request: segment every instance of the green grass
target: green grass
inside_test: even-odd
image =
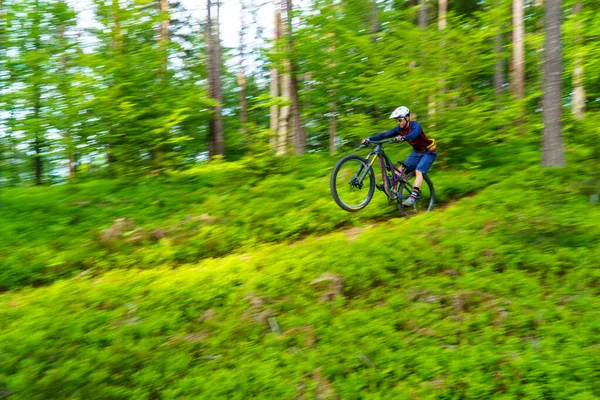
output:
[[[290,175],[303,178],[288,191],[252,183],[224,189],[218,180],[250,174],[242,165],[223,166],[218,179],[199,170],[172,179],[171,183],[141,188],[104,182],[48,190],[46,196],[29,192],[32,213],[40,207],[60,209],[77,197],[96,205],[113,198],[103,213],[89,211],[75,227],[88,227],[90,235],[111,224],[105,217],[128,217],[144,228],[175,226],[195,203],[194,216],[205,208],[219,222],[209,226],[225,235],[237,235],[223,258],[177,259],[173,255],[194,245],[196,228],[190,228],[186,239],[167,238],[88,253],[94,263],[99,253],[115,263],[115,269],[102,268],[77,278],[61,280],[44,287],[29,287],[0,294],[0,391],[11,392],[14,399],[79,398],[200,398],[213,399],[374,398],[407,399],[422,398],[591,399],[600,397],[600,269],[600,208],[589,202],[586,170],[525,168],[503,175],[501,171],[441,172],[433,178],[447,192],[457,182],[462,191],[456,195],[473,194],[450,204],[440,211],[406,220],[394,216],[393,209],[370,207],[362,214],[346,214],[330,205],[326,184],[328,162],[317,160],[309,166],[289,163]],[[310,196],[314,208],[293,207],[295,197]],[[263,182],[280,182],[288,178],[272,172]],[[241,198],[255,207],[227,208]],[[166,205],[146,211],[159,196]],[[325,230],[310,225],[318,214]],[[52,235],[45,233],[35,244],[42,246]],[[254,231],[253,224],[263,218],[266,222]],[[286,230],[299,236],[277,236]],[[121,202],[128,196],[137,206]],[[60,217],[46,212],[51,222]],[[10,207],[25,207],[16,201]]]
[[[398,210],[378,192],[371,204],[360,213],[350,214],[335,206],[329,190],[329,176],[336,159],[315,155],[288,159],[266,158],[236,163],[214,163],[169,177],[142,180],[134,182],[102,180],[52,187],[4,189],[0,221],[0,291],[29,285],[40,286],[59,279],[72,277],[84,271],[99,273],[112,269],[133,268],[153,268],[157,266],[176,266],[212,257],[219,257],[256,244],[299,240],[309,235],[329,233],[346,226],[359,226],[371,221],[398,217]],[[437,192],[438,206],[482,189],[491,183],[504,179],[511,167],[505,165],[457,171],[451,169],[433,171],[432,176]]]

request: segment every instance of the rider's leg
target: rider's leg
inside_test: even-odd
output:
[[[423,174],[418,168],[416,171],[416,176],[413,186],[417,188],[420,188],[423,181]]]
[[[423,154],[416,168],[415,173],[416,177],[413,183],[413,190],[409,198],[406,199],[402,205],[411,207],[415,205],[417,200],[420,196],[420,189],[424,179],[423,176],[429,169],[435,160],[437,156],[437,152],[430,152]]]
[[[409,155],[404,161],[403,164],[407,167],[407,171],[405,172],[411,172],[415,170],[419,164],[423,156],[423,154],[416,153],[415,151],[412,151]]]

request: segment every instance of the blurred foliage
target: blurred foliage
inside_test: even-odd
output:
[[[69,277],[86,270],[97,272],[115,268],[149,268],[161,265],[179,265],[210,257],[221,256],[245,246],[274,241],[294,240],[310,235],[327,233],[345,226],[359,225],[379,218],[397,216],[394,203],[386,206],[386,199],[376,197],[373,206],[355,216],[340,211],[332,201],[329,192],[329,174],[335,159],[316,154],[303,157],[282,158],[271,156],[260,140],[248,147],[255,149],[255,155],[236,163],[214,161],[180,173],[135,181],[95,180],[85,183],[51,187],[4,189],[0,216],[0,231],[5,239],[0,242],[0,289],[47,283],[62,277]],[[495,169],[473,158],[463,171],[450,170],[431,173],[441,204],[479,190],[502,178],[499,171],[510,172],[508,164]],[[403,159],[407,150],[404,145],[389,146],[388,153],[395,159]],[[525,153],[521,153],[525,164],[530,163]],[[508,148],[498,152],[511,153]]]
[[[513,163],[459,171],[438,171],[432,176],[445,204],[437,211],[410,219],[394,218],[396,211],[380,195],[363,213],[349,214],[335,207],[329,196],[327,179],[333,160],[324,157],[274,158],[260,167],[255,158],[236,163],[216,162],[177,175],[138,182],[94,181],[87,184],[4,191],[2,213],[2,286],[38,284],[79,273],[44,287],[29,287],[0,294],[0,391],[16,399],[77,398],[335,398],[597,398],[600,394],[599,319],[600,208],[589,201],[592,160],[575,163],[575,168],[539,169],[535,151],[514,152]],[[116,235],[100,242],[101,232],[112,226]],[[571,150],[569,159],[584,159],[577,150]]]
[[[157,3],[150,0],[94,1],[97,28],[77,33],[74,12],[66,1],[3,1],[0,5],[0,134],[2,181],[0,210],[0,398],[23,399],[74,398],[228,398],[394,398],[526,398],[591,399],[600,397],[599,207],[600,152],[598,2],[583,0],[581,13],[574,13],[575,0],[564,1],[564,99],[563,128],[568,168],[540,169],[542,8],[526,1],[527,95],[522,103],[511,100],[509,92],[495,93],[492,82],[496,59],[510,60],[510,1],[453,2],[446,31],[437,31],[435,4],[428,3],[430,27],[417,28],[418,6],[408,1],[379,1],[378,30],[372,30],[371,2],[317,0],[298,13],[294,53],[271,52],[248,80],[250,114],[247,137],[240,134],[234,71],[224,70],[226,159],[203,160],[209,105],[205,85],[204,45],[199,24],[184,16],[180,3],[172,2],[172,39],[166,49],[156,43]],[[409,219],[398,218],[397,208],[378,193],[367,209],[353,215],[338,209],[329,194],[329,175],[336,159],[351,151],[361,137],[391,128],[386,115],[400,103],[407,104],[438,145],[441,153],[431,173],[438,201],[435,212]],[[299,69],[300,92],[310,154],[300,157],[274,157],[269,142],[266,62],[292,57]],[[573,64],[583,55],[586,119],[576,121],[570,114]],[[77,175],[63,185],[33,187],[35,160],[41,161],[42,184],[65,182],[64,162],[71,153],[77,161]],[[325,155],[331,118],[338,120],[338,156]],[[410,149],[402,144],[385,148],[393,160],[402,160]],[[514,125],[522,105],[527,111],[524,132]],[[504,35],[502,52],[494,55],[494,36]],[[168,69],[159,74],[165,55],[171,57]],[[428,107],[433,97],[437,113]]]
[[[284,59],[292,59],[296,64],[303,123],[310,152],[328,151],[330,122],[336,118],[338,145],[392,128],[386,117],[399,103],[408,105],[427,133],[439,142],[440,161],[450,165],[468,163],[471,158],[481,158],[480,149],[516,136],[529,143],[538,142],[542,131],[541,119],[543,35],[543,8],[533,1],[525,1],[526,39],[526,98],[518,103],[510,94],[509,63],[512,51],[510,41],[511,24],[509,0],[450,2],[447,29],[440,31],[437,25],[437,4],[426,2],[429,24],[425,27],[416,26],[419,8],[414,1],[379,1],[376,17],[370,0],[331,1],[317,0],[294,11],[294,47],[272,42],[265,48],[247,47],[247,96],[251,134],[241,134],[239,91],[236,82],[238,49],[224,49],[223,84],[226,159],[237,160],[252,152],[246,144],[259,140],[266,145],[270,135],[255,134],[269,129],[269,66]],[[169,2],[170,31],[168,44],[157,43],[158,24],[164,19],[156,1],[132,0],[117,2],[93,1],[93,28],[83,30],[77,23],[77,14],[67,1],[38,0],[30,2],[5,0],[0,15],[0,83],[5,89],[0,92],[0,119],[0,181],[3,185],[52,184],[66,181],[69,158],[76,175],[67,179],[88,179],[92,177],[140,177],[185,169],[206,157],[207,145],[206,128],[214,101],[207,97],[205,54],[202,27],[178,1]],[[585,123],[593,129],[581,130],[575,141],[584,141],[597,134],[600,78],[598,2],[590,0],[567,0],[563,6],[563,120],[569,121],[572,102],[574,65],[582,59],[583,69],[582,83],[586,91]],[[493,83],[495,64],[502,60],[503,86],[500,93]],[[516,126],[522,107],[527,111],[523,131]],[[494,50],[497,36],[502,43],[499,53]],[[263,38],[254,41],[265,46]],[[256,12],[254,4],[247,7]]]

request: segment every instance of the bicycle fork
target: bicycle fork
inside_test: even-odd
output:
[[[367,174],[372,168],[374,162],[377,157],[376,154],[371,160],[371,161],[367,167],[365,169],[364,165],[361,165],[357,172],[352,179],[350,183],[352,184],[356,184],[359,188],[362,188],[362,184]],[[368,162],[372,155],[373,154],[369,154],[366,159]]]

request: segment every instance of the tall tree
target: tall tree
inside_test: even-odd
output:
[[[439,30],[442,31],[446,29],[447,23],[447,16],[448,0],[439,0],[438,26]]]
[[[336,83],[335,78],[331,80],[328,91],[329,91],[329,110],[328,114],[329,122],[329,145],[330,155],[336,155],[337,123],[337,110],[336,93],[334,88]],[[335,34],[331,32],[328,36],[330,37],[332,42],[329,48],[330,59],[329,68],[333,77],[335,77],[335,72],[336,64],[334,60],[335,48]]]
[[[369,16],[370,22],[370,27],[371,39],[372,43],[377,43],[377,36],[379,32],[380,28],[379,19],[379,6],[377,0],[372,0],[372,7],[371,12]]]
[[[76,145],[74,135],[76,114],[78,106],[74,103],[75,97],[72,89],[73,77],[70,71],[70,62],[74,57],[78,55],[77,51],[68,53],[69,48],[77,45],[75,42],[73,45],[67,36],[67,30],[71,27],[75,25],[75,15],[69,8],[65,1],[61,0],[56,3],[55,8],[56,22],[58,26],[58,44],[57,53],[62,53],[60,60],[60,70],[55,74],[58,81],[58,87],[60,102],[55,103],[55,108],[57,108],[61,115],[61,121],[58,121],[54,124],[62,131],[64,151],[70,178],[74,178],[76,174]]]
[[[240,16],[240,29],[239,38],[240,42],[239,47],[239,60],[238,83],[240,90],[240,117],[241,129],[244,139],[247,143],[248,123],[247,85],[244,65],[245,59],[245,34],[248,28],[246,23],[245,14],[246,9],[244,0],[240,0],[241,9]]]
[[[426,0],[418,0],[420,1],[419,14],[419,27],[424,28],[428,25],[428,18]]]
[[[40,62],[43,53],[42,44],[42,25],[41,27],[43,9],[42,11],[39,1],[36,0],[34,6],[34,15],[32,29],[33,52],[40,54],[40,57],[34,58],[32,69],[32,75],[31,92],[33,108],[33,114],[29,125],[33,137],[34,163],[35,185],[42,185],[43,164],[44,164],[42,155],[43,147],[47,145],[41,116],[43,68]]]
[[[279,64],[276,60],[273,60],[270,72],[270,95],[272,100],[272,104],[270,108],[270,122],[272,150],[277,153],[280,153],[280,147],[282,142],[279,138],[279,103],[276,101],[279,96],[280,81]],[[281,12],[276,0],[274,0],[274,32],[273,43],[276,44],[281,37]],[[273,56],[275,56],[276,50],[275,44],[272,49]],[[282,148],[281,153],[285,153],[285,147]]]
[[[159,29],[158,42],[160,51],[161,61],[161,65],[159,71],[159,75],[164,84],[168,60],[169,32],[170,22],[169,5],[168,0],[158,0],[159,22]]]
[[[545,45],[543,112],[543,119],[544,125],[542,151],[543,149],[542,166],[563,166],[565,162],[564,152],[561,134],[561,75],[562,71],[561,48],[561,0],[547,0],[545,12],[545,30],[546,34]]]
[[[523,0],[513,0],[512,6],[513,10],[513,31],[512,33],[513,47],[511,86],[512,94],[519,100],[525,99],[525,46],[524,9]],[[521,104],[519,107],[519,124],[523,130],[524,108]]]
[[[219,0],[216,1],[216,15],[214,21],[211,14],[212,4],[211,0],[207,0],[207,15],[206,32],[208,73],[209,95],[216,103],[213,108],[213,114],[209,122],[209,156],[224,155],[224,138],[222,108],[223,99],[221,69],[222,62],[221,55],[220,30],[219,14],[220,6]]]
[[[500,108],[500,105],[504,90],[503,88],[504,82],[504,73],[505,65],[504,67],[503,46],[503,30],[502,26],[497,27],[497,32],[494,38],[494,56],[495,60],[494,69],[494,89],[496,96],[496,109]],[[497,4],[500,9],[502,6],[502,2],[497,0]]]
[[[573,93],[572,108],[574,119],[583,119],[585,116],[585,104],[586,96],[585,89],[583,84],[584,66],[582,50],[582,41],[581,37],[582,25],[581,19],[576,22],[576,37],[574,45],[576,48],[576,52],[572,77],[573,81]],[[582,6],[582,2],[578,1],[574,7],[575,18],[578,18],[581,14]]]
[[[159,81],[158,86],[155,90],[156,101],[160,101],[159,98],[166,95],[166,88],[168,84],[168,76],[167,71],[169,51],[170,39],[169,31],[171,22],[170,18],[169,5],[168,0],[157,0],[158,6],[158,22],[159,20],[158,33],[159,65],[158,73]],[[158,140],[152,142],[153,173],[158,173],[162,172],[164,165],[165,153],[167,144],[169,137],[169,129],[167,126],[163,127],[158,126],[156,130],[158,133]]]
[[[289,97],[291,101],[289,119],[290,132],[292,137],[292,141],[295,153],[299,155],[303,154],[306,150],[306,137],[302,126],[301,117],[301,106],[299,96],[299,90],[297,74],[298,74],[298,69],[296,61],[296,54],[293,24],[293,7],[292,0],[283,0],[286,10],[286,40],[288,56],[286,60],[286,70],[289,76]]]

